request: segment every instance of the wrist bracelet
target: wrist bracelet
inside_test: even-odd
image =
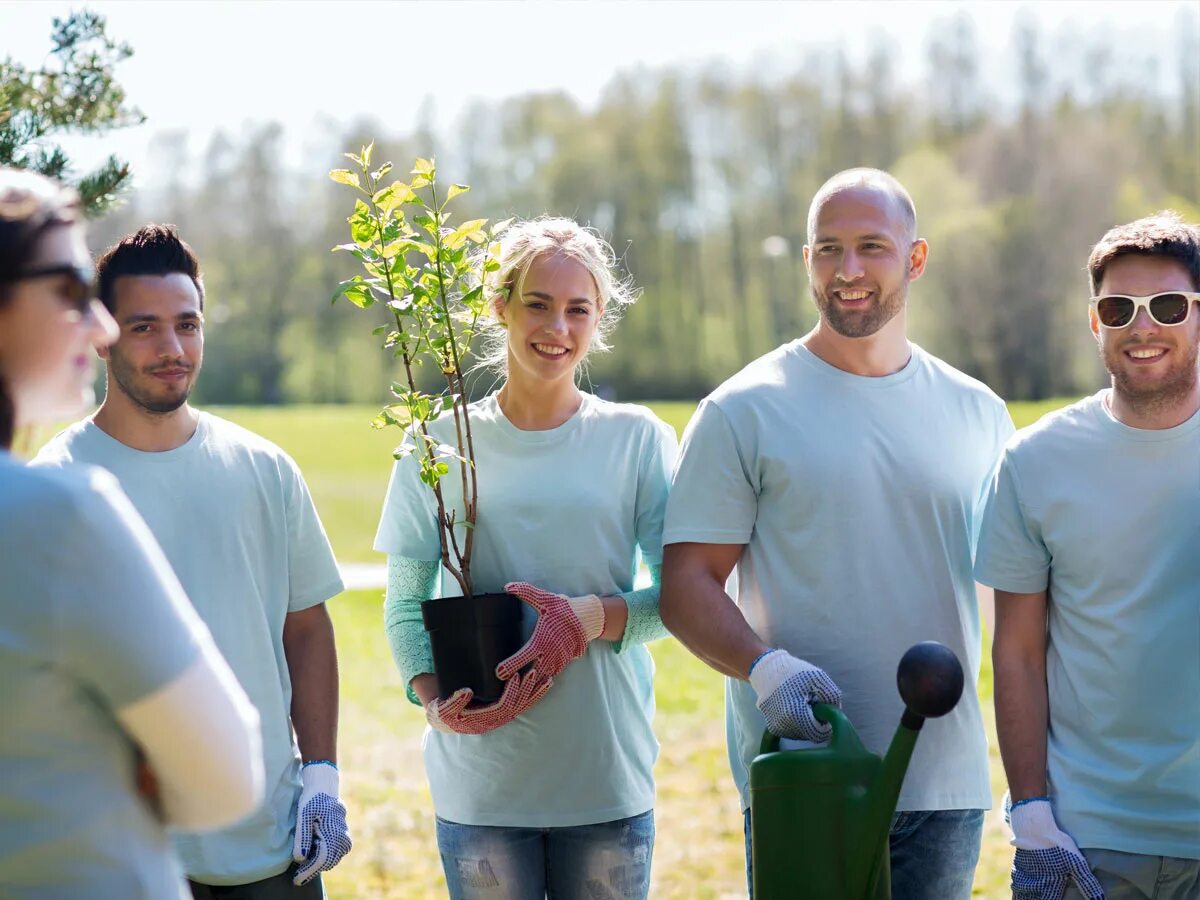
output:
[[[756,657],[752,662],[747,673],[747,678],[752,673],[756,665],[766,656],[773,652],[777,648],[771,648]]]
[[[305,762],[302,763],[302,768],[306,768],[310,766],[321,764],[329,765],[336,770],[338,769],[337,765],[333,761],[326,759],[318,759]]]
[[[1024,805],[1041,801],[1050,802],[1050,796],[1037,796],[1035,797],[1026,798],[1015,802],[1011,802],[1009,809],[1014,810]]]

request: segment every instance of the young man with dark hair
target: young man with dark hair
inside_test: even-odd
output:
[[[853,169],[830,178],[812,201],[804,256],[820,321],[812,331],[751,363],[702,402],[684,436],[667,508],[661,610],[663,621],[695,654],[726,675],[729,753],[744,809],[748,808],[748,766],[758,751],[764,727],[785,739],[825,740],[830,728],[814,719],[811,702],[841,703],[867,747],[884,750],[903,712],[896,688],[896,665],[910,645],[932,638],[951,647],[963,663],[969,687],[951,715],[927,722],[904,782],[890,836],[893,896],[900,900],[965,900],[970,896],[985,812],[991,803],[985,734],[975,686],[980,664],[981,618],[971,570],[983,498],[999,453],[1013,429],[1004,404],[989,389],[911,344],[906,333],[908,287],[924,272],[929,246],[918,237],[914,203],[895,177],[874,169]],[[737,603],[725,593],[726,579],[737,566]],[[806,896],[802,872],[797,872],[795,896]],[[747,856],[751,822],[746,810]]]
[[[1088,264],[1092,293],[1088,318],[1112,386],[1040,420],[1011,439],[991,490],[975,572],[980,581],[996,588],[997,626],[993,650],[997,730],[1011,794],[1014,896],[1031,900],[1078,898],[1185,900],[1200,897],[1200,434],[1200,232],[1169,211],[1111,229],[1094,248]]]
[[[283,450],[232,423],[192,408],[187,401],[201,367],[204,343],[203,286],[196,256],[170,226],[150,225],[125,238],[100,257],[98,268],[101,298],[120,326],[119,340],[100,354],[107,361],[108,391],[97,414],[66,429],[42,449],[34,463],[52,467],[81,461],[111,470],[157,538],[191,600],[261,716],[267,800],[254,814],[232,828],[209,834],[177,834],[175,842],[195,898],[223,897],[250,900],[324,897],[319,873],[334,866],[350,848],[344,808],[338,798],[336,751],[338,684],[333,628],[324,603],[344,589],[332,553],[301,473]]]

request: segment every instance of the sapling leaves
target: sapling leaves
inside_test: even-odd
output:
[[[453,184],[442,194],[433,159],[417,158],[408,181],[383,182],[393,168],[388,161],[371,170],[372,143],[345,156],[355,167],[330,171],[330,178],[357,191],[354,208],[347,220],[352,241],[332,248],[349,253],[362,264],[367,277],[356,275],[339,284],[333,300],[343,297],[362,309],[378,304],[390,315],[389,323],[372,327],[402,369],[402,379],[390,385],[396,402],[385,406],[371,422],[372,428],[400,427],[406,436],[392,454],[397,460],[416,455],[421,481],[434,492],[443,542],[443,563],[467,594],[471,594],[470,559],[478,497],[464,369],[487,301],[483,283],[486,276],[500,269],[497,237],[512,220],[489,226],[486,219],[471,219],[454,226],[447,210],[453,200],[470,191],[467,185]],[[435,364],[445,383],[441,391],[430,393],[416,372],[427,361]],[[461,481],[461,509],[446,500],[441,481],[458,463],[455,482]],[[444,418],[454,440],[437,441],[430,435],[429,425]],[[468,529],[463,545],[453,531],[457,524]]]

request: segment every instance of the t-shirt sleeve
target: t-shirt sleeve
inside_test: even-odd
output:
[[[660,564],[662,560],[663,528],[672,471],[677,453],[677,441],[673,429],[665,423],[656,421],[653,437],[649,448],[643,455],[639,469],[635,518],[636,539],[643,559],[648,565]]]
[[[971,543],[973,556],[978,553],[978,545],[985,509],[994,484],[996,475],[1004,455],[1005,448],[1015,431],[1011,416],[1003,402],[998,401],[990,449],[987,457],[990,462],[987,472],[987,477],[982,481],[972,517]]]
[[[723,544],[741,544],[749,541],[757,515],[758,492],[729,421],[719,406],[706,399],[700,405],[685,431],[674,473],[667,505],[663,544],[693,542]]]
[[[441,537],[438,527],[432,492],[419,478],[419,459],[413,454],[396,461],[393,467],[374,544],[375,550],[415,560],[428,561],[441,559]]]
[[[53,654],[59,665],[93,688],[114,709],[122,708],[173,681],[199,657],[201,644],[212,643],[208,630],[192,607],[167,560],[146,525],[110,475],[96,470],[89,474],[90,490],[82,494],[54,550],[52,581],[53,625]]]
[[[282,476],[285,481],[289,579],[289,612],[300,611],[330,599],[343,591],[344,587],[330,543],[318,515],[310,493],[299,469],[291,459],[286,457]]]
[[[1052,556],[1042,539],[1037,520],[1030,516],[1021,496],[1020,481],[1011,451],[1006,452],[1001,461],[990,490],[983,518],[975,569],[976,580],[991,587],[1015,593],[1033,593],[1046,589]]]

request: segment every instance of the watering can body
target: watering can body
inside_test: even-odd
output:
[[[807,749],[780,751],[778,738],[768,732],[750,770],[751,832],[755,900],[784,900],[788,898],[820,898],[824,900],[890,900],[890,866],[888,860],[888,835],[895,797],[886,813],[887,827],[878,828],[880,802],[888,803],[879,793],[885,761],[864,747],[849,721],[839,709],[818,705],[813,712],[832,727],[830,743]]]
[[[754,900],[891,900],[889,838],[896,803],[924,718],[944,715],[956,705],[964,686],[961,666],[951,650],[935,642],[924,642],[911,648],[900,662],[897,681],[906,709],[884,758],[866,750],[846,716],[836,707],[820,704],[813,706],[814,717],[832,726],[829,743],[797,750],[780,751],[778,737],[765,732],[760,753],[750,765],[751,848]]]

